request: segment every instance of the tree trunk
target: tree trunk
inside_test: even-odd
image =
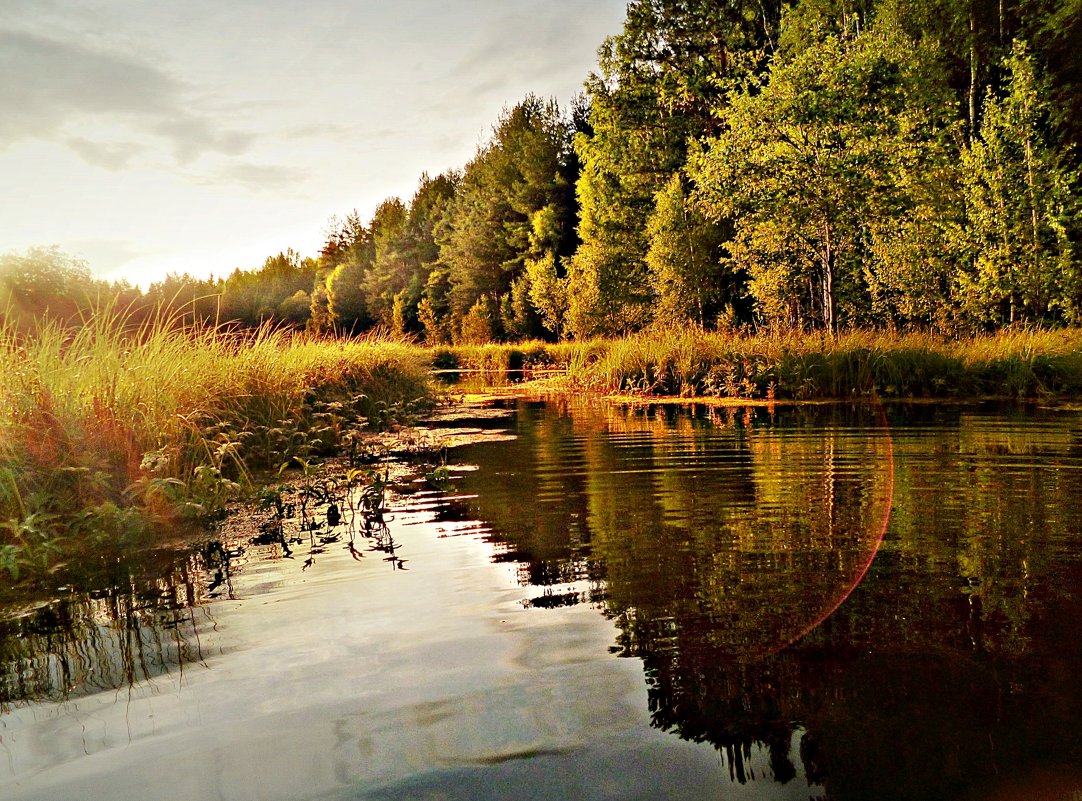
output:
[[[971,141],[976,135],[976,101],[977,69],[976,36],[976,18],[972,0],[969,6],[969,41],[970,83],[968,93],[969,136]]]
[[[825,227],[824,248],[821,254],[821,266],[822,270],[821,285],[824,328],[832,335],[835,333],[835,305],[833,287],[833,270],[834,256],[832,244],[832,231],[830,225]]]

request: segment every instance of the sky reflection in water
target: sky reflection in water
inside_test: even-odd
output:
[[[517,402],[515,417],[480,424],[511,427],[516,439],[452,450],[452,479],[442,492],[416,485],[399,499],[390,527],[409,570],[396,572],[374,552],[359,561],[331,542],[307,571],[270,544],[229,543],[228,583],[206,550],[162,555],[111,590],[78,593],[0,627],[0,796],[6,798],[472,798],[1026,798],[1040,787],[1065,798],[1082,788],[1079,747],[1082,591],[1082,417],[1067,411],[902,408],[828,407],[696,411]]]

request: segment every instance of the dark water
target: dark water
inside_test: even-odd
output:
[[[157,552],[102,579],[8,614],[0,626],[0,797],[7,799],[595,799],[1082,799],[1082,412],[1032,408],[823,406],[718,411],[508,401],[514,414],[475,423],[515,435],[449,451],[450,479],[437,489],[421,481],[401,484],[383,538],[351,554],[337,528],[272,540],[236,534],[217,545]]]

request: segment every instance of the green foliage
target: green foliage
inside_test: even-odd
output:
[[[298,289],[294,294],[279,303],[276,313],[276,318],[286,323],[301,328],[305,327],[311,317],[311,299],[309,293],[303,289]]]
[[[217,516],[232,495],[249,481],[249,469],[293,455],[327,454],[342,446],[350,432],[368,425],[386,425],[413,412],[429,394],[422,356],[400,341],[377,340],[346,342],[310,339],[265,328],[247,337],[226,328],[182,328],[170,317],[142,325],[104,308],[79,329],[42,321],[29,337],[9,322],[0,331],[0,485],[0,557],[9,568],[54,561],[58,553],[89,538],[153,535],[157,519],[179,514],[202,518]]]
[[[284,319],[278,313],[279,307],[287,300],[311,288],[315,275],[315,263],[311,260],[303,259],[294,251],[289,250],[267,259],[260,269],[250,272],[237,270],[221,284],[219,322],[239,321],[250,327],[257,327],[267,321]],[[301,315],[298,310],[293,310],[291,321],[306,323],[308,315]]]
[[[583,167],[578,186],[581,243],[570,271],[572,302],[569,321],[576,337],[625,332],[640,328],[651,320],[655,294],[645,259],[649,246],[647,223],[654,210],[654,198],[685,164],[689,143],[718,129],[712,109],[721,96],[718,78],[739,74],[754,63],[760,49],[774,38],[778,7],[773,3],[675,2],[671,0],[638,0],[629,4],[623,33],[607,39],[599,51],[599,71],[586,80],[590,105],[588,128],[576,135],[575,146]]]
[[[366,270],[366,264],[351,258],[335,267],[325,280],[325,292],[329,319],[336,330],[344,334],[354,333],[364,329],[371,321],[362,284]]]
[[[496,317],[495,303],[491,297],[480,297],[462,318],[459,335],[457,341],[466,344],[480,344],[492,341],[494,334],[494,325]]]
[[[748,271],[750,292],[764,321],[793,327],[811,321],[828,331],[867,319],[869,308],[865,265],[879,285],[890,286],[876,271],[875,256],[867,247],[869,233],[894,229],[900,216],[920,214],[921,182],[939,175],[926,164],[942,162],[937,149],[948,131],[937,76],[918,48],[898,31],[869,30],[849,39],[830,36],[786,62],[774,61],[765,78],[729,95],[727,107],[720,112],[725,128],[695,160],[693,173],[703,209],[716,220],[732,220],[735,232],[728,246],[731,269]]]
[[[873,394],[883,397],[1032,397],[1048,393],[1071,394],[1082,392],[1082,356],[1078,329],[1057,332],[1023,331],[953,341],[930,335],[886,335],[869,331],[849,331],[830,338],[820,333],[794,333],[747,336],[690,330],[656,330],[612,342],[592,359],[570,360],[568,382],[606,392],[771,401],[843,398]]]
[[[420,301],[418,308],[418,320],[422,330],[425,341],[431,345],[442,344],[450,341],[450,336],[435,309],[435,305],[430,298],[426,297]]]
[[[436,236],[440,247],[440,260],[447,268],[449,314],[462,322],[482,297],[511,297],[513,284],[523,275],[527,259],[570,252],[574,244],[572,195],[575,176],[571,155],[569,124],[556,104],[530,96],[501,116],[490,141],[481,147],[464,171],[456,195]],[[534,327],[529,310],[522,307],[525,287],[519,286],[519,310],[510,309],[511,335],[529,334]],[[489,337],[500,333],[495,326],[499,316],[491,315]],[[469,325],[476,327],[477,317],[474,313]]]
[[[6,313],[30,318],[48,314],[60,318],[71,318],[87,305],[93,282],[89,269],[85,263],[70,257],[56,249],[35,248],[20,254],[12,252],[0,257],[0,308],[4,308]]]
[[[464,169],[421,178],[410,202],[388,197],[365,222],[356,211],[330,221],[318,260],[288,251],[222,278],[170,275],[146,291],[94,279],[84,264],[53,249],[0,256],[0,312],[27,331],[43,313],[75,326],[100,297],[130,310],[130,327],[164,316],[177,325],[278,326],[352,337],[377,327],[441,345],[465,337],[492,340],[608,336],[640,331],[653,323],[731,328],[760,325],[839,331],[850,325],[957,332],[1023,322],[1074,323],[1082,313],[1078,180],[1082,14],[1081,4],[944,0],[802,0],[784,6],[777,0],[631,0],[622,30],[601,44],[597,68],[567,111],[532,95],[504,112]]]
[[[393,302],[391,329],[395,334],[407,334],[413,327],[409,308],[408,289],[404,289],[394,295]]]
[[[395,298],[408,286],[415,268],[405,251],[405,241],[410,212],[399,198],[391,198],[382,202],[376,209],[370,224],[374,249],[373,259],[358,284],[358,290],[363,292],[374,321],[391,330],[396,330],[394,316]]]
[[[1017,42],[1011,55],[1002,65],[1008,76],[1006,95],[1001,99],[988,94],[978,135],[963,153],[963,171],[969,230],[974,250],[973,270],[961,276],[962,290],[970,312],[978,319],[1000,324],[1024,320],[1060,319],[1075,322],[1082,313],[1082,269],[1079,265],[1076,241],[1079,229],[1079,203],[1072,190],[1077,178],[1067,170],[1065,154],[1050,144],[1046,133],[1051,111],[1044,82],[1039,79],[1032,57],[1024,45]]]
[[[16,325],[25,330],[31,330],[39,319],[46,316],[70,324],[77,324],[99,304],[109,301],[126,308],[141,302],[139,291],[124,283],[109,283],[95,278],[86,263],[67,254],[55,247],[45,248],[33,248],[21,253],[12,251],[0,255],[0,319],[7,325]]]
[[[375,325],[400,333],[415,333],[423,328],[419,307],[429,282],[433,280],[432,293],[426,313],[433,322],[445,313],[446,287],[439,284],[446,271],[438,262],[439,249],[435,241],[436,231],[441,227],[457,188],[458,177],[452,172],[433,178],[423,175],[408,208],[399,198],[388,198],[377,207],[369,223],[365,226],[355,212],[340,223],[334,220],[320,260],[325,276],[312,293],[312,329],[318,331],[334,330],[354,334]],[[326,298],[325,310],[319,307]]]
[[[373,261],[375,251],[371,230],[363,224],[358,213],[353,211],[343,219],[333,218],[329,221],[326,239],[319,258],[318,267],[310,297],[311,306],[308,330],[315,333],[328,333],[334,331],[347,334],[359,331],[371,321],[361,284]]]
[[[573,364],[584,365],[595,360],[611,347],[611,342],[603,340],[552,343],[539,341],[529,341],[512,344],[506,343],[460,344],[446,348],[438,348],[431,351],[431,361],[434,368],[470,370],[503,375],[512,370],[532,371],[569,369],[574,374]]]
[[[724,301],[732,301],[735,282],[721,263],[723,238],[721,228],[708,220],[686,195],[683,175],[675,173],[665,188],[657,194],[654,211],[647,223],[649,246],[646,257],[652,287],[657,300],[655,319],[663,323],[677,324],[690,321],[702,325],[716,318]]]
[[[539,258],[528,260],[526,264],[527,287],[531,304],[540,316],[544,328],[559,339],[565,330],[569,306],[569,282],[566,277],[560,278],[557,273],[555,259],[551,252]]]
[[[291,249],[266,259],[261,267],[253,271],[236,270],[225,279],[197,278],[187,275],[169,275],[164,280],[151,285],[145,294],[127,304],[134,316],[144,320],[157,314],[175,317],[188,323],[219,324],[235,324],[254,329],[267,322],[297,327],[307,326],[311,313],[310,291],[316,278],[317,266],[315,260],[303,258]]]

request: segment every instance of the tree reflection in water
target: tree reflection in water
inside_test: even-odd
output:
[[[524,603],[540,607],[592,602],[618,623],[617,653],[643,660],[652,724],[687,739],[715,744],[736,783],[759,779],[748,769],[752,749],[766,749],[774,781],[792,781],[798,760],[810,782],[824,784],[830,798],[978,798],[1007,773],[1042,772],[1049,764],[1078,765],[1082,754],[1073,731],[1082,717],[1082,697],[1071,678],[1082,670],[1082,573],[1077,524],[1082,518],[1078,415],[1043,417],[1030,411],[993,415],[949,408],[895,408],[887,426],[877,408],[842,406],[691,412],[668,409],[587,409],[519,404],[516,442],[462,454],[481,469],[458,476],[458,491],[476,498],[443,514],[487,521],[502,559],[521,561],[520,580],[543,589]],[[894,513],[879,550],[893,497]],[[790,752],[795,732],[800,752]]]
[[[498,560],[515,565],[531,615],[573,604],[592,604],[616,624],[613,652],[642,662],[652,725],[718,749],[733,783],[809,781],[809,791],[834,799],[1007,799],[1007,785],[1052,787],[1048,797],[1069,797],[1082,787],[1082,745],[1075,734],[1082,717],[1082,551],[1082,415],[1071,412],[925,407],[887,409],[887,426],[874,406],[712,410],[632,409],[518,402],[514,440],[466,447],[454,457],[479,469],[458,472],[434,512],[438,521],[473,521],[462,531],[487,531]],[[332,547],[404,567],[392,529],[374,515],[357,521],[353,506],[327,494],[308,519],[290,520],[285,511],[249,539],[116,561],[46,602],[0,621],[0,701],[4,706],[123,687],[208,658],[206,600],[230,594],[235,569],[265,548],[268,558],[295,558],[297,572]]]

